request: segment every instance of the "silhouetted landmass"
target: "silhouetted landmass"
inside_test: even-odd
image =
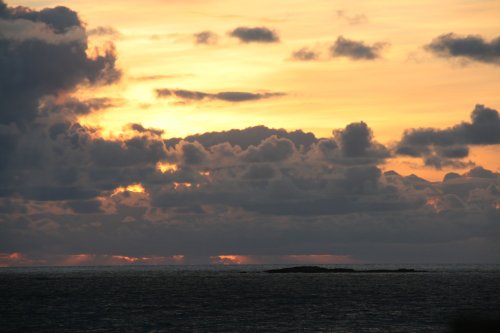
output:
[[[290,267],[279,269],[266,270],[265,272],[270,273],[401,273],[422,272],[426,272],[420,270],[399,268],[401,269],[380,269],[362,270],[358,270],[347,268],[328,268],[316,266],[298,266],[294,267]]]

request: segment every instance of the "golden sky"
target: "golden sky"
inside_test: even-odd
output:
[[[373,130],[377,140],[386,144],[398,139],[405,129],[417,127],[446,127],[469,119],[470,112],[477,103],[494,108],[500,108],[500,67],[471,61],[442,59],[425,51],[422,47],[440,35],[452,32],[458,35],[477,34],[489,41],[499,32],[500,2],[496,1],[320,1],[228,1],[214,0],[168,1],[149,0],[129,2],[111,0],[103,2],[74,0],[71,5],[91,29],[101,26],[115,28],[122,36],[90,37],[97,44],[111,38],[117,47],[119,65],[127,75],[120,85],[79,93],[88,96],[105,96],[123,100],[115,107],[93,115],[82,121],[118,134],[126,124],[134,122],[163,129],[169,137],[252,126],[262,124],[272,128],[302,129],[323,137],[330,136],[332,129],[343,127],[350,122],[365,121]],[[285,92],[287,96],[245,103],[232,103],[215,101],[182,105],[167,99],[157,99],[154,92],[158,88],[182,89],[214,93],[222,91]],[[371,44],[385,43],[379,59],[368,61],[329,56],[329,48],[338,36]],[[228,35],[229,31],[239,26],[264,26],[277,31],[280,43],[242,43]],[[500,163],[498,149],[493,149],[493,154],[476,147],[472,153],[481,159],[483,165],[495,169]],[[192,34],[207,30],[218,34],[217,45],[196,45]],[[304,46],[321,54],[316,61],[292,61],[291,54]],[[63,1],[12,1],[11,5],[24,5],[36,8],[69,4]],[[141,79],[153,76],[157,79]]]
[[[310,130],[320,135],[328,135],[332,129],[353,121],[364,120],[374,129],[379,140],[389,140],[399,136],[403,129],[415,126],[446,126],[468,118],[469,113],[477,102],[497,108],[500,104],[499,68],[486,64],[463,64],[436,58],[422,50],[423,46],[439,35],[450,32],[464,35],[474,33],[489,39],[495,37],[499,27],[500,3],[496,1],[299,1],[159,1],[147,0],[138,2],[74,0],[71,5],[88,25],[88,29],[99,26],[112,26],[124,36],[114,40],[119,54],[119,63],[129,78],[119,87],[114,87],[114,96],[126,99],[127,104],[100,116],[101,125],[117,130],[125,123],[137,120],[137,105],[152,104],[140,117],[145,124],[163,128],[173,135],[184,135],[199,132],[264,124],[268,126]],[[238,90],[247,91],[267,90],[287,92],[289,97],[241,105],[230,104],[177,106],[155,100],[153,91],[157,86],[206,91]],[[382,42],[390,44],[383,50],[381,59],[373,61],[355,61],[341,58],[329,59],[328,46],[340,35],[367,43]],[[264,26],[277,30],[282,42],[274,44],[242,44],[234,38],[227,37],[227,32],[238,26]],[[318,49],[322,54],[320,61],[312,62],[289,61],[292,52],[305,46]],[[192,34],[209,29],[219,35],[219,43],[215,45],[194,45]],[[63,1],[11,1],[12,5],[19,4],[36,8],[69,4]],[[147,82],[134,82],[133,77],[165,74],[166,78]]]

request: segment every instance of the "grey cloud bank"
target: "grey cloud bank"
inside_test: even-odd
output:
[[[468,145],[489,145],[500,144],[500,117],[497,110],[477,104],[471,114],[471,121],[461,123],[446,129],[421,128],[406,130],[396,149],[397,154],[415,157],[421,157],[425,160],[426,164],[434,166],[439,168],[444,165],[453,165],[453,163],[462,163],[456,160],[468,157],[469,153]]]

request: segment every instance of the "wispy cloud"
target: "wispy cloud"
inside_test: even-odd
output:
[[[213,93],[180,89],[156,89],[156,94],[158,98],[169,98],[173,97],[179,99],[187,101],[218,100],[229,102],[240,102],[253,101],[275,97],[280,97],[286,95],[285,93],[277,92],[272,92],[254,93],[250,92],[228,91]]]

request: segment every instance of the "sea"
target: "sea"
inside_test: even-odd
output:
[[[339,332],[493,332],[500,319],[500,265],[320,265],[329,268],[347,267],[358,270],[410,268],[426,272],[400,273],[304,273],[270,274],[264,270],[291,267],[286,265],[209,265],[203,266],[33,267],[0,269],[0,332]]]

